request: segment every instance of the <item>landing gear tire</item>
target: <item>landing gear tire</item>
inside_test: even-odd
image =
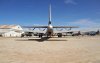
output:
[[[42,35],[39,35],[39,38],[42,38]]]
[[[58,35],[58,37],[62,37],[62,35]]]
[[[58,33],[58,37],[62,37],[62,33]]]
[[[39,35],[39,38],[42,38],[43,34],[41,32]]]

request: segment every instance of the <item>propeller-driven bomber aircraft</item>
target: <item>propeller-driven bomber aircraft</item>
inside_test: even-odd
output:
[[[41,37],[41,38],[45,35],[47,37],[52,37],[54,33],[54,28],[70,28],[68,29],[75,28],[79,28],[76,26],[53,26],[51,22],[51,4],[49,7],[49,17],[48,26],[22,26],[25,28],[34,28],[32,29],[39,28],[46,28],[47,29],[44,35],[44,33],[38,33],[39,37]],[[62,33],[64,32],[62,32],[56,35],[59,37],[62,37]]]

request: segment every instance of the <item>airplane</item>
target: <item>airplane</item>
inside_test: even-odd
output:
[[[36,28],[46,28],[47,29],[45,33],[46,34],[42,33],[38,33],[38,35],[41,39],[45,34],[46,37],[52,37],[54,33],[54,28],[71,28],[69,29],[74,28],[79,28],[76,26],[53,26],[51,20],[51,4],[49,7],[49,17],[48,26],[22,26],[25,28],[33,28],[33,30]],[[62,34],[63,32],[59,33],[57,33],[58,38],[59,37],[62,37]]]

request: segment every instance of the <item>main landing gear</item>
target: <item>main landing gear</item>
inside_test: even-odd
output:
[[[58,33],[57,35],[58,37],[62,37],[62,33]]]
[[[43,34],[44,33],[39,33],[39,38],[42,38]]]

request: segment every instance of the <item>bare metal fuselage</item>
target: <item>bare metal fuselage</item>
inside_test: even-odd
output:
[[[46,32],[47,36],[51,36],[50,37],[53,35],[53,26],[50,24],[49,24]]]

